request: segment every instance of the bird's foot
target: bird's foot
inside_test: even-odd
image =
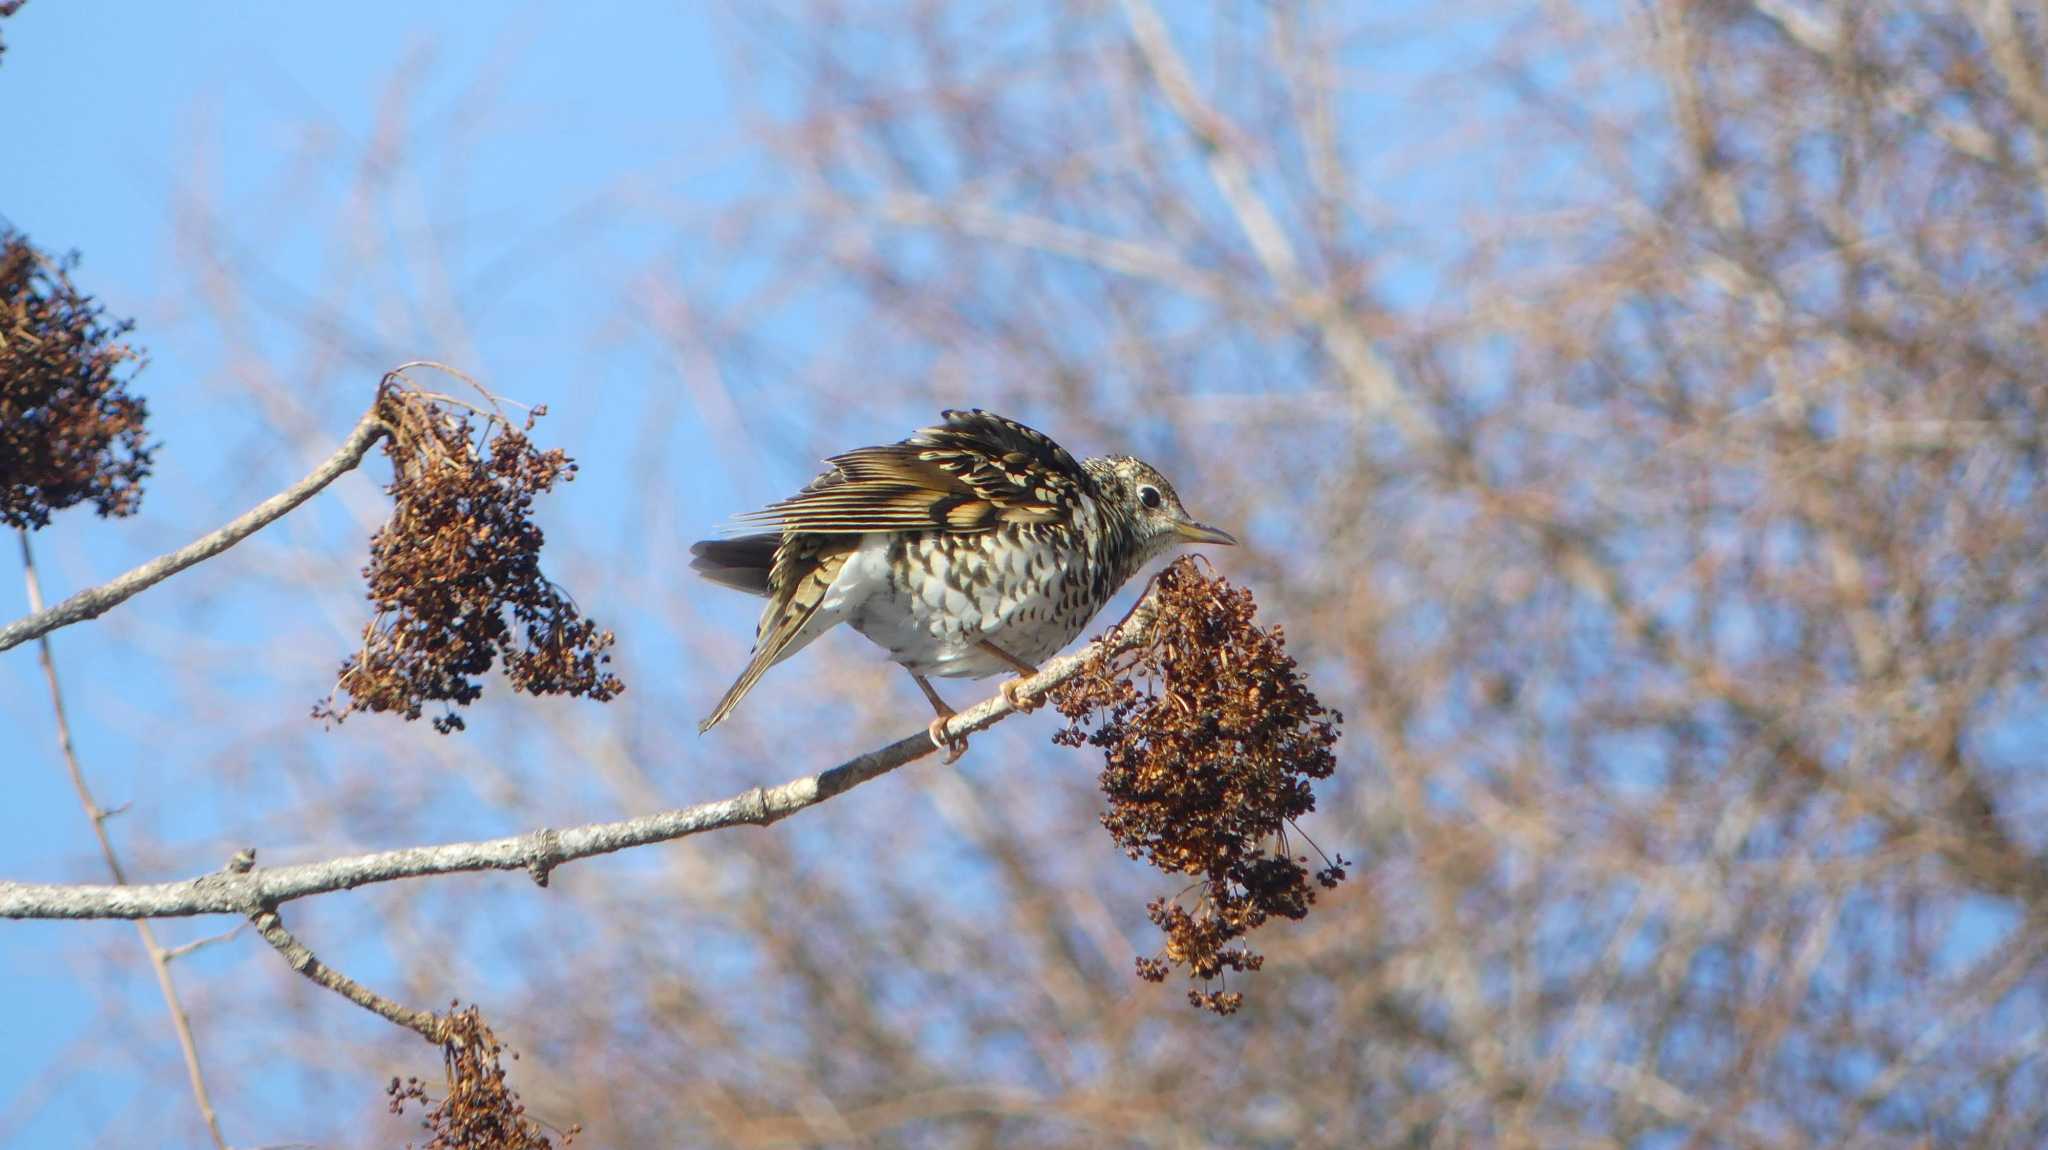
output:
[[[1016,657],[992,642],[984,640],[979,644],[982,649],[1008,665],[1019,673],[1020,678],[1006,681],[1000,687],[1001,694],[1013,710],[1022,713],[1035,709],[1040,704],[1026,699],[1022,693],[1027,678],[1035,676],[1039,673],[1038,668],[1030,663]]]
[[[944,738],[944,725],[956,715],[956,711],[940,697],[927,679],[915,671],[911,671],[911,676],[934,709],[936,716],[927,729],[934,747],[949,752],[943,763],[949,765],[957,761],[966,751],[967,741],[964,735],[950,742]]]
[[[953,716],[947,713],[934,718],[928,727],[928,735],[934,747],[948,752],[941,764],[948,765],[958,761],[964,754],[969,743],[964,736],[949,742],[944,738],[944,727]]]
[[[1024,694],[1027,683],[1026,678],[1020,677],[1004,681],[1000,686],[1000,693],[1008,705],[1016,712],[1027,713],[1041,705],[1041,700],[1028,699]]]

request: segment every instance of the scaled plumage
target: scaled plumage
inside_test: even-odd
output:
[[[1228,534],[1188,518],[1170,484],[1151,466],[1128,456],[1077,460],[1044,434],[990,412],[948,410],[940,423],[895,444],[857,449],[828,459],[829,469],[795,495],[741,518],[766,533],[694,544],[692,568],[717,583],[767,597],[750,664],[699,728],[705,731],[726,717],[766,670],[842,621],[881,645],[912,673],[942,719],[951,714],[925,676],[977,677],[1030,668],[1073,640],[1122,584],[1148,560],[1178,542],[1235,543]]]

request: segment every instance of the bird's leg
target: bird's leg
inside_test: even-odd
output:
[[[950,764],[958,760],[967,750],[967,740],[963,737],[949,743],[943,738],[943,727],[957,712],[942,699],[925,677],[914,672],[909,672],[936,712],[936,716],[927,729],[933,746],[949,751],[943,763]]]
[[[1011,655],[990,641],[982,640],[978,646],[1019,672],[1021,677],[1032,677],[1038,674],[1038,668]],[[1027,712],[1033,710],[1039,704],[1025,700],[1019,692],[1023,684],[1023,678],[1007,680],[1001,684],[1000,692],[1015,712]]]

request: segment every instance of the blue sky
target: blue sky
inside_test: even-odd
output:
[[[144,4],[37,0],[0,28],[9,49],[0,64],[0,215],[47,249],[82,253],[76,280],[118,315],[134,316],[152,361],[139,382],[164,449],[140,519],[106,524],[74,512],[37,539],[46,591],[55,597],[116,572],[230,516],[305,467],[298,455],[230,452],[231,399],[208,381],[231,369],[178,271],[180,218],[204,198],[230,218],[213,221],[275,290],[275,350],[289,358],[297,308],[322,297],[341,260],[296,208],[342,197],[333,160],[363,150],[393,106],[402,108],[407,136],[467,139],[462,155],[420,157],[419,211],[466,241],[448,260],[483,353],[407,348],[405,354],[439,354],[514,378],[571,380],[601,357],[550,332],[598,329],[617,286],[595,281],[592,269],[638,258],[660,228],[617,205],[636,198],[712,206],[744,185],[718,32],[700,5]],[[17,924],[0,933],[0,1008],[11,1020],[0,1049],[0,1146],[83,1145],[129,1107],[174,1104],[164,1143],[196,1132],[186,1098],[137,1100],[128,1064],[106,1063],[23,1126],[8,1108],[34,1100],[40,1075],[92,1026],[104,993],[135,1003],[138,1019],[162,1018],[144,970],[129,962],[125,986],[84,986],[77,971],[123,969],[79,961],[87,949],[134,956],[130,927]],[[172,708],[152,701],[148,667],[130,650],[81,628],[55,637],[86,765],[105,804],[129,803],[166,839],[203,842],[222,815],[182,805],[150,769],[159,756],[191,753],[207,740]],[[58,767],[40,675],[26,647],[0,661],[0,745],[8,798],[0,807],[0,874],[20,878],[97,878],[89,829]],[[343,429],[388,349],[371,347],[314,406]],[[593,426],[568,395],[518,395],[553,402],[564,427]],[[153,748],[139,725],[105,720],[139,715],[172,724]],[[163,619],[169,597],[132,604],[142,625]],[[722,492],[706,490],[689,517],[714,522]],[[232,968],[200,960],[180,972],[189,984]],[[592,475],[563,498],[601,499],[606,479]],[[166,925],[171,943],[218,928],[219,923]],[[0,615],[18,615],[23,593],[11,575]],[[185,867],[129,859],[140,872],[162,878]],[[155,1027],[136,1042],[169,1047],[169,1027]],[[231,1140],[256,1134],[225,1114]],[[232,633],[236,611],[211,614]]]
[[[744,291],[754,268],[691,266],[710,246],[691,229],[739,196],[762,190],[757,64],[732,57],[748,36],[714,5],[249,4],[35,0],[0,28],[0,215],[49,250],[82,252],[78,283],[136,321],[152,361],[139,383],[163,447],[140,518],[110,523],[73,511],[36,539],[47,592],[58,598],[211,528],[297,476],[354,420],[377,373],[400,358],[435,357],[464,365],[517,399],[549,403],[548,439],[583,459],[630,458],[632,467],[591,467],[541,509],[543,521],[606,562],[661,577],[690,538],[806,476],[806,451],[748,451],[778,438],[897,434],[934,407],[922,379],[879,391],[873,411],[822,413],[820,429],[774,410],[739,413],[736,426],[703,419],[680,360],[650,339],[630,305],[682,269]],[[161,849],[129,864],[149,878],[217,867],[223,841],[291,845],[265,812],[290,809],[294,776],[378,743],[359,723],[323,739],[280,735],[312,749],[255,766],[221,755],[221,789],[194,803],[185,791],[246,728],[279,728],[301,716],[191,714],[161,677],[177,669],[164,637],[202,635],[230,654],[260,652],[292,609],[260,538],[209,567],[228,594],[189,580],[148,593],[104,621],[55,636],[84,760],[104,803],[133,805],[115,833]],[[165,1145],[200,1145],[186,1097],[139,1092],[140,1070],[171,1060],[169,1031],[126,924],[23,924],[0,927],[0,1014],[15,1024],[0,1041],[0,1148],[83,1145],[135,1110],[166,1110]],[[55,880],[100,877],[91,836],[57,762],[40,674],[25,648],[0,656],[0,877]],[[1367,45],[1389,65],[1360,96],[1362,144],[1405,164],[1375,195],[1403,226],[1448,219],[1507,184],[1524,197],[1541,178],[1442,163],[1423,147],[1442,106],[1386,96],[1435,68],[1443,46]],[[189,241],[204,233],[237,281],[258,285],[244,337],[305,409],[306,443],[250,434],[240,360],[205,300]],[[346,572],[362,561],[356,508],[375,505],[373,465],[280,527]],[[55,1103],[32,1105],[72,1042],[94,1034],[106,999],[132,1005],[136,1052],[75,1072]],[[1386,289],[1401,305],[1427,305],[1459,231],[1390,242]],[[247,940],[179,966],[185,984],[217,993],[275,958]],[[407,160],[351,233],[366,250],[337,244],[353,190],[390,142]],[[1987,901],[1964,907],[1949,956],[1960,964],[2011,929],[2008,908]],[[527,830],[488,804],[451,804],[432,837]],[[604,715],[631,743],[646,704],[705,705],[650,684]],[[714,590],[691,599],[743,649],[748,607]],[[625,636],[673,635],[674,626],[629,628],[636,605],[625,594],[584,604]],[[357,1038],[380,1026],[333,999],[307,1013]],[[661,779],[675,802],[727,794],[731,777]],[[230,1104],[222,1116],[238,1145],[283,1135]],[[804,356],[799,303],[781,313],[773,355]],[[1444,42],[1503,34],[1487,14],[1445,22]],[[389,961],[373,945],[336,962],[373,983]],[[459,791],[469,779],[394,773],[376,784]],[[9,546],[0,568],[0,620],[21,612]],[[287,693],[309,701],[334,652],[324,647]],[[1621,740],[1603,752],[1641,778],[1655,756]],[[319,914],[376,913],[369,895],[323,900]],[[220,928],[211,922],[165,924],[172,944]],[[630,390],[638,418],[611,419],[601,405]],[[786,825],[793,852],[821,845],[807,823]],[[623,500],[654,500],[655,515],[605,513]],[[672,665],[674,651],[641,650],[647,665]],[[637,533],[650,519],[675,525],[665,536]],[[460,314],[427,322],[451,298]],[[365,845],[396,845],[363,826]],[[1230,377],[1252,394],[1269,381]],[[307,338],[325,325],[345,339]]]

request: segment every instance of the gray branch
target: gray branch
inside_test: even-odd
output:
[[[444,1036],[443,1020],[435,1014],[406,1006],[373,991],[324,963],[284,927],[281,918],[273,908],[257,913],[252,920],[260,936],[282,955],[293,970],[354,1003],[396,1024],[415,1031],[431,1042],[440,1042]]]
[[[357,467],[375,441],[387,433],[374,409],[361,420],[338,450],[304,479],[268,499],[222,527],[177,550],[153,559],[102,585],[84,590],[45,610],[36,611],[0,629],[0,651],[79,622],[95,618],[143,590],[224,551],[299,506],[343,474]]]
[[[0,917],[15,919],[130,919],[225,914],[255,918],[291,900],[383,882],[470,871],[526,870],[543,886],[554,868],[565,863],[735,825],[768,825],[935,751],[929,732],[920,732],[821,772],[725,799],[633,818],[561,829],[545,828],[517,836],[393,850],[275,868],[228,869],[181,881],[138,885],[0,883]],[[1154,598],[1148,591],[1126,619],[1102,639],[1071,655],[1050,660],[1015,690],[1026,703],[1037,703],[1053,688],[1076,675],[1097,654],[1117,655],[1143,643],[1155,618]],[[940,733],[950,742],[990,727],[1015,711],[1000,693],[953,715]]]

